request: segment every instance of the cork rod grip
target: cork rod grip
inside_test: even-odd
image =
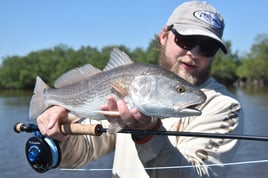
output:
[[[70,123],[68,124],[62,124],[60,128],[62,133],[66,135],[89,135],[100,136],[102,133],[102,129],[103,129],[102,125],[98,124],[94,125],[86,124],[74,123]],[[26,132],[30,132],[39,131],[38,125],[32,124],[16,123],[14,126],[14,131],[17,133]]]
[[[63,134],[70,135],[90,135],[99,136],[103,133],[99,131],[102,129],[102,125],[98,124],[94,125],[87,124],[71,123],[69,124],[65,124],[61,125],[61,131]]]

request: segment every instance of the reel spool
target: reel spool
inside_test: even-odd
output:
[[[55,168],[59,165],[60,161],[60,151],[59,146],[57,142],[49,138],[41,136],[40,132],[39,134],[36,134],[37,136],[29,138],[26,143],[25,150],[27,160],[30,165],[36,172],[43,173],[49,170],[50,169]]]

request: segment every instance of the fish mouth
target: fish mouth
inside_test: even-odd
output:
[[[197,102],[187,105],[182,109],[180,111],[181,114],[187,116],[199,116],[203,113],[202,112],[200,109],[201,105],[206,101],[206,95],[204,93],[200,93],[202,94],[201,97],[202,100],[198,102]]]
[[[202,113],[199,109],[195,108],[199,105],[197,103],[196,105],[192,105],[184,108],[180,110],[180,114],[187,116],[200,116]]]
[[[200,110],[191,108],[185,108],[181,110],[180,113],[181,114],[187,116],[200,116],[202,113]]]

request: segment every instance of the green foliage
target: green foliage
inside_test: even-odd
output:
[[[233,54],[231,50],[231,43],[230,41],[226,41],[225,44],[227,48],[228,54],[225,55],[222,51],[219,50],[219,51],[214,58],[214,59],[211,71],[211,75],[221,82],[227,85],[229,85],[233,83],[237,80],[238,77],[236,73],[236,70],[239,63],[239,59],[237,53]]]
[[[260,34],[255,38],[255,42],[252,46],[250,52],[243,57],[243,60],[241,60],[241,65],[238,67],[237,72],[239,77],[245,79],[243,80],[251,81],[255,80],[261,81],[267,84],[268,80],[268,69],[267,71],[268,65],[268,36],[265,34]]]
[[[57,77],[69,70],[89,63],[96,67],[96,68],[103,69],[107,63],[109,59],[110,53],[115,46],[108,46],[103,48],[99,51],[97,48],[93,48],[89,46],[85,47],[82,47],[76,51],[69,47],[65,45],[61,44],[51,49],[47,49],[33,52],[24,57],[15,56],[3,58],[2,64],[0,68],[0,88],[19,89],[30,89],[34,87],[35,80],[36,76],[39,76],[51,86],[52,86]],[[135,61],[147,63],[157,61],[156,56],[153,52],[147,52],[140,48],[137,48],[133,51],[131,51],[126,47],[122,45],[117,47],[126,52]],[[150,60],[147,60],[146,54],[148,53],[155,58],[150,57]]]
[[[21,56],[14,56],[6,57],[2,60],[2,64],[0,67],[0,88],[17,89],[32,89],[34,86],[36,76],[39,76],[52,87],[56,77],[73,68],[79,67],[85,64],[89,63],[97,68],[102,69],[104,68],[109,59],[110,52],[116,46],[108,46],[101,49],[100,50],[96,48],[88,46],[83,46],[79,49],[75,50],[63,44],[61,44],[50,49],[46,49],[29,53],[27,56],[19,57]],[[238,52],[233,53],[231,49],[231,42],[226,40],[226,43],[228,54],[226,55],[219,51],[216,55],[213,62],[211,74],[213,76],[217,79],[226,84],[231,84],[239,78],[250,80],[259,80],[268,81],[268,35],[262,34],[256,37],[255,42],[252,46],[250,52],[241,58],[238,56]],[[156,39],[152,39],[147,49],[139,48],[132,50],[122,45],[117,47],[126,52],[133,60],[137,62],[157,64],[159,56],[158,43]]]

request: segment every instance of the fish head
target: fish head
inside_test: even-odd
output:
[[[140,75],[135,78],[131,83],[129,90],[129,95],[131,99],[135,106],[140,111],[144,114],[150,116],[154,116],[163,118],[174,117],[183,117],[190,116],[201,115],[201,111],[200,111],[194,107],[203,103],[206,99],[206,95],[200,90],[192,85],[188,82],[181,78],[177,76],[155,75]]]

